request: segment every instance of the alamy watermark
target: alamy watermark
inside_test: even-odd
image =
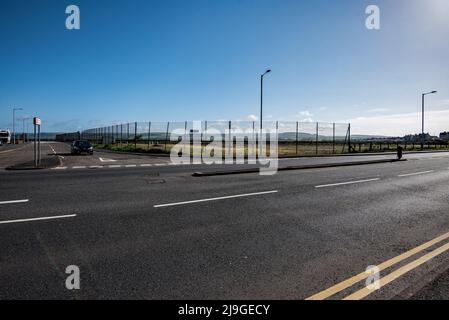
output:
[[[370,30],[380,30],[380,10],[379,6],[375,5],[368,5],[365,10],[365,14],[369,16],[366,17],[365,24],[366,28]],[[70,5],[66,7],[65,13],[70,15],[66,17],[65,25],[68,30],[80,30],[80,10],[79,6],[75,5]]]
[[[378,266],[371,265],[373,266],[368,266],[365,272],[369,275],[366,280],[365,284],[367,289],[371,291],[379,290],[380,288],[380,270]]]
[[[66,267],[65,273],[70,275],[66,278],[65,285],[68,290],[79,290],[80,288],[80,270],[78,266],[74,265],[71,265]]]
[[[250,164],[254,165],[259,164],[260,175],[274,175],[278,169],[278,135],[276,129],[264,129],[256,130],[252,129],[230,128],[221,131],[214,128],[210,128],[202,132],[201,121],[194,121],[192,129],[176,129],[170,132],[170,141],[177,143],[171,149],[170,157],[172,164],[204,164],[208,165],[229,164]]]
[[[365,21],[365,25],[368,30],[380,30],[380,8],[376,5],[370,5],[366,8],[365,12],[368,16]]]
[[[80,28],[80,10],[78,6],[74,5],[70,5],[66,7],[66,11],[65,11],[69,16],[66,18],[65,25],[68,30],[79,30]]]

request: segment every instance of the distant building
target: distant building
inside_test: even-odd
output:
[[[404,141],[409,142],[418,143],[424,140],[426,142],[431,141],[436,139],[438,137],[432,137],[430,134],[426,133],[425,132],[424,136],[421,134],[408,135],[404,136]]]
[[[439,138],[442,140],[449,141],[449,132],[442,132],[441,134],[440,132]]]

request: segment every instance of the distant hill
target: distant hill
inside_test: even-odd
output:
[[[351,135],[351,140],[368,140],[385,139],[390,138],[386,136],[374,135]],[[303,141],[316,141],[316,135],[314,134],[299,132],[298,135],[298,140]],[[296,141],[296,132],[285,132],[279,134],[279,140],[287,140]],[[327,141],[333,139],[332,135],[319,135],[318,140],[323,141]],[[337,140],[341,140],[345,138],[345,135],[338,135],[335,137]]]
[[[41,132],[40,136],[41,138],[41,140],[55,140],[57,134],[61,134],[62,133],[54,132]],[[28,139],[30,140],[34,140],[34,133],[29,133],[28,135]],[[19,135],[23,134],[18,132]]]

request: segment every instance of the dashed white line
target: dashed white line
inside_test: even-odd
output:
[[[67,218],[76,217],[76,214],[71,214],[73,215],[64,215],[58,216],[42,217],[38,218],[22,219],[14,220],[0,221],[0,224],[4,224],[17,223],[23,222],[38,221],[43,220],[60,219]]]
[[[378,181],[381,179],[379,178],[376,178],[372,179],[362,180],[354,181],[344,182],[331,184],[321,185],[315,186],[315,188],[321,188],[337,186],[347,185],[354,184],[369,182]]]
[[[430,170],[428,171],[420,172],[405,174],[398,175],[398,177],[406,177],[410,176],[421,175],[435,172],[434,170]]]
[[[142,164],[139,166],[144,167],[150,167],[154,165],[150,164]]]
[[[154,208],[158,208],[165,207],[181,205],[197,203],[204,202],[222,200],[236,198],[253,196],[269,194],[275,193],[279,192],[276,190],[272,190],[274,191],[269,191],[253,193],[235,195],[219,197],[211,198],[196,200],[180,202],[164,204],[156,205],[154,205]]]
[[[133,164],[131,165],[125,165],[126,168],[137,167],[137,165]]]
[[[52,170],[64,170],[68,168],[66,167],[54,167],[56,168],[52,168]]]
[[[119,168],[122,166],[120,165],[110,165],[107,167],[112,168]]]
[[[87,167],[85,166],[73,166],[72,169],[84,169]]]
[[[7,204],[25,203],[29,201],[29,199],[21,199],[23,200],[18,200],[4,201],[0,201],[0,205]]]

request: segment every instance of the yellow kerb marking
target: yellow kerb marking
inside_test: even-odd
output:
[[[371,273],[363,272],[359,274],[343,281],[333,286],[310,297],[305,300],[322,300],[334,295],[369,277]],[[440,242],[449,238],[449,232],[436,238],[415,248],[400,255],[378,265],[377,266],[380,271],[384,270],[422,251],[427,249],[432,246]]]

